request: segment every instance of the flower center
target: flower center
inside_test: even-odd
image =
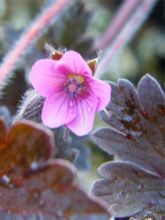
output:
[[[65,84],[64,87],[66,92],[69,96],[72,99],[77,97],[86,98],[89,93],[89,88],[86,82],[85,83],[85,78],[82,76],[73,74],[69,74],[68,79]]]
[[[70,83],[69,85],[68,83],[68,91],[71,92],[76,92],[77,91],[77,87],[74,83]]]

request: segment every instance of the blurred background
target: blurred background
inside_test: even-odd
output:
[[[44,48],[46,43],[53,45],[56,49],[60,48],[73,49],[82,54],[87,60],[97,57],[98,51],[94,49],[93,45],[102,35],[112,21],[112,20],[123,0],[92,0],[80,1],[74,3],[72,7],[59,17],[55,23],[50,27],[44,29],[42,35],[28,52],[25,59],[20,62],[13,74],[13,78],[4,90],[4,94],[1,100],[1,105],[5,105],[9,108],[11,115],[15,115],[20,100],[24,93],[30,86],[28,79],[28,74],[33,63],[38,59],[48,57]],[[158,0],[151,13],[146,21],[128,45],[121,50],[112,60],[106,72],[105,78],[116,82],[118,78],[126,78],[131,80],[135,86],[138,81],[145,73],[149,73],[157,79],[163,87],[165,80],[165,0]],[[0,61],[9,52],[24,30],[29,26],[31,22],[39,13],[42,9],[53,1],[35,0],[0,0]],[[81,155],[78,167],[83,170],[90,168],[90,172],[81,173],[81,179],[88,177],[89,187],[91,184],[92,180],[96,178],[96,168],[104,161],[111,159],[110,157],[97,148],[87,137],[77,140],[75,136],[74,140],[75,145],[86,145],[87,147],[80,147]],[[104,125],[98,117],[96,127]],[[82,157],[87,160],[82,160]]]

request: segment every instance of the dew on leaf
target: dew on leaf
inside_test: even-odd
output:
[[[36,170],[39,168],[39,163],[38,163],[35,161],[33,161],[30,166],[31,170],[35,171]]]
[[[157,81],[149,75],[145,75],[138,84],[137,90],[128,80],[120,79],[117,84],[111,83],[112,89],[112,100],[107,107],[110,111],[100,113],[102,118],[110,127],[97,130],[94,134],[94,140],[98,146],[109,154],[115,156],[115,161],[103,164],[99,169],[99,174],[105,179],[96,181],[91,191],[97,196],[106,202],[114,216],[119,217],[131,216],[139,213],[139,219],[143,218],[146,211],[151,211],[157,215],[157,219],[162,219],[165,214],[165,199],[161,196],[165,189],[165,153],[164,149],[165,143],[165,129],[163,129],[165,125],[165,115],[159,112],[161,106],[165,106],[165,95]]]
[[[66,161],[58,159],[53,159],[51,154],[53,146],[51,132],[37,124],[25,121],[21,121],[16,124],[10,129],[8,134],[5,148],[0,149],[2,151],[0,155],[1,167],[0,172],[1,176],[0,189],[0,208],[0,219],[25,219],[29,220],[34,219],[56,219],[56,216],[60,215],[61,220],[68,219],[72,219],[73,215],[91,220],[91,215],[97,215],[101,214],[104,216],[104,220],[109,220],[110,215],[107,209],[95,198],[90,196],[79,186],[74,184],[75,170],[72,164]]]

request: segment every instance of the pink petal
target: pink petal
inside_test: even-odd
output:
[[[54,68],[55,73],[61,74],[62,75],[66,77],[67,77],[69,73],[72,73],[72,71],[68,65],[69,64],[63,63],[65,62],[58,61],[54,67]]]
[[[67,126],[71,131],[79,136],[82,136],[87,134],[92,130],[94,122],[96,110],[97,104],[97,99],[94,97],[90,97],[87,99],[83,99],[77,102],[77,115],[75,119],[69,123],[68,122]]]
[[[72,121],[76,116],[77,109],[76,108],[76,107],[64,92],[57,92],[47,97],[44,104],[42,111],[41,117],[44,124],[51,128],[55,128],[68,123]]]
[[[46,97],[54,91],[59,90],[63,84],[63,83],[66,79],[66,76],[62,74],[59,72],[55,72],[55,67],[57,62],[53,60],[49,59],[42,59],[38,61],[33,65],[33,66],[29,76],[30,80],[35,90],[38,91],[39,94]]]
[[[92,75],[92,72],[87,63],[82,57],[80,54],[74,51],[69,51],[67,52],[66,52],[60,60],[59,62],[63,63],[64,65],[64,62],[67,66],[68,64],[68,66],[71,71],[71,73],[73,73],[83,75]]]
[[[103,110],[108,104],[110,102],[111,96],[111,88],[109,84],[103,81],[95,79],[95,78],[91,79],[90,79],[89,83],[90,85],[92,94],[97,97],[98,103],[97,107],[97,111]]]

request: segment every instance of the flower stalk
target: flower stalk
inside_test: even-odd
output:
[[[22,59],[22,55],[24,55],[32,45],[37,39],[37,38],[41,36],[46,29],[50,26],[56,17],[61,12],[66,9],[66,5],[68,7],[72,1],[68,0],[59,0],[55,1],[51,1],[54,3],[48,5],[34,21],[30,26],[23,34],[18,41],[14,47],[7,55],[0,66],[0,89],[3,89],[3,86],[5,86],[7,82],[7,78],[8,80],[12,74],[8,74],[13,70],[14,70],[16,63]]]
[[[112,32],[109,27],[108,29],[105,33],[101,39],[104,41],[98,45],[97,44],[97,49],[102,49],[106,47],[107,45],[107,47],[103,52],[102,58],[99,63],[97,69],[96,74],[97,78],[100,78],[105,72],[111,61],[116,54],[132,39],[135,34],[139,29],[147,18],[153,7],[157,1],[158,0],[145,0],[141,1],[131,0],[132,1],[127,0],[121,7],[123,7],[118,11],[122,13],[117,13],[118,17],[116,17],[114,22],[112,24]],[[130,2],[132,2],[132,6],[133,7],[129,7]],[[126,8],[126,4],[128,6],[127,11],[125,13]],[[114,24],[117,24],[116,28],[114,28]],[[139,3],[140,2],[141,3],[137,5],[138,2]],[[136,2],[136,8],[135,6],[134,8],[135,4]],[[128,10],[132,10],[133,14],[132,12]],[[122,19],[123,17],[123,21],[122,23]]]
[[[123,1],[123,3],[121,7],[119,9],[113,20],[110,24],[107,29],[103,34],[99,40],[99,41],[96,42],[95,47],[97,49],[105,49],[105,47],[111,43],[118,34],[130,17],[139,5],[141,1],[142,0],[125,0],[127,1]]]

